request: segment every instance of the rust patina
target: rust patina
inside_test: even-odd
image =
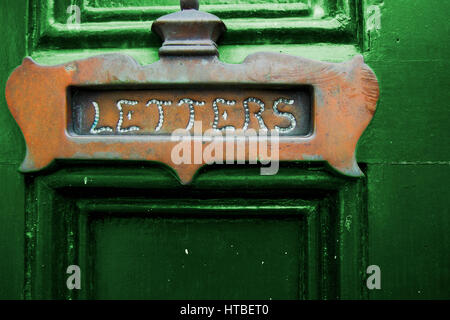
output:
[[[225,64],[218,59],[215,41],[223,28],[221,20],[206,19],[210,31],[197,38],[186,32],[186,42],[181,38],[169,40],[164,37],[166,28],[177,31],[177,27],[187,30],[180,21],[179,15],[190,14],[197,10],[185,10],[159,19],[153,26],[165,41],[160,51],[161,60],[150,65],[142,66],[130,57],[118,54],[101,55],[56,66],[41,66],[28,57],[11,75],[6,85],[6,98],[11,112],[23,132],[28,151],[20,169],[25,172],[40,170],[56,159],[100,159],[147,160],[165,163],[176,171],[182,183],[188,183],[205,161],[177,164],[172,161],[171,152],[179,142],[171,139],[170,133],[178,128],[192,130],[189,124],[193,111],[196,121],[201,121],[204,129],[245,128],[247,114],[247,129],[262,130],[260,118],[268,129],[289,127],[292,123],[285,113],[295,116],[297,128],[279,136],[279,161],[314,160],[326,161],[337,170],[352,177],[362,175],[355,158],[355,151],[358,140],[373,117],[379,93],[376,77],[360,55],[345,63],[326,63],[288,55],[272,53],[258,53],[248,56],[242,64]],[[247,112],[244,107],[244,101],[252,96],[264,102],[265,108],[260,114],[260,105],[250,101]],[[295,101],[292,105],[280,103],[278,113],[274,111],[274,102],[281,98]],[[203,102],[190,108],[188,104],[179,103],[184,99]],[[249,152],[240,155],[236,154],[235,160],[250,160]],[[156,102],[150,100],[171,101],[171,105],[163,105],[158,109]],[[227,155],[219,154],[208,160],[223,161]],[[116,104],[122,100],[139,102],[134,104],[123,103],[119,111]],[[204,142],[200,144],[201,153],[211,142]],[[122,132],[118,129],[132,127],[141,128]],[[227,105],[216,98],[236,102]],[[95,131],[108,126],[111,130]],[[161,110],[165,119],[161,125]],[[194,137],[190,137],[190,143],[195,144]],[[94,124],[96,110],[98,118]],[[123,120],[118,128],[120,116]],[[96,102],[98,110],[91,103]],[[193,30],[200,29],[195,24]]]

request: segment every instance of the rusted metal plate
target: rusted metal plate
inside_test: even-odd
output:
[[[272,162],[296,160],[326,160],[338,171],[351,176],[362,175],[355,159],[355,149],[359,138],[373,116],[379,92],[376,77],[360,56],[341,64],[323,63],[283,54],[261,53],[250,55],[241,65],[226,64],[219,61],[216,41],[226,29],[224,23],[216,16],[198,10],[198,1],[181,1],[181,11],[161,17],[152,24],[152,30],[162,37],[163,44],[159,51],[161,60],[148,66],[141,66],[130,57],[118,54],[104,55],[56,66],[39,66],[28,57],[13,73],[6,86],[6,97],[10,110],[21,128],[27,144],[27,155],[21,167],[23,171],[35,171],[43,168],[56,159],[111,159],[159,161],[171,166],[177,173],[182,183],[188,183],[203,164],[217,163]]]
[[[227,155],[218,153],[186,163],[175,163],[170,154],[179,142],[171,139],[170,133],[177,129],[189,129],[192,111],[196,120],[200,120],[204,129],[232,126],[236,129],[245,129],[246,117],[244,101],[252,97],[264,102],[266,109],[259,115],[269,130],[276,127],[289,128],[293,122],[286,114],[294,115],[296,127],[288,132],[280,132],[278,161],[307,160],[325,160],[338,171],[351,176],[362,176],[355,159],[355,150],[358,140],[373,117],[379,92],[376,77],[360,56],[344,63],[325,63],[287,55],[271,53],[258,53],[250,56],[241,64],[224,64],[216,56],[166,57],[151,65],[141,66],[130,57],[118,54],[104,55],[56,66],[40,66],[27,57],[13,73],[7,83],[6,96],[10,110],[23,132],[27,146],[27,155],[21,167],[22,171],[34,171],[44,168],[55,159],[119,159],[159,161],[171,166],[177,173],[182,183],[188,183],[200,166],[215,160],[223,160]],[[261,108],[256,102],[248,105],[248,128],[260,132],[261,124],[257,116]],[[164,120],[157,131],[161,116],[156,102],[148,104],[152,99],[173,102],[170,106],[162,106]],[[120,100],[139,101],[133,105],[122,103],[122,121],[119,127],[120,111],[117,105]],[[280,103],[278,113],[274,112],[274,102],[281,98],[295,101],[291,104]],[[234,160],[249,160],[253,156],[248,151],[234,156]],[[180,104],[182,99],[205,102],[191,109],[188,103]],[[213,104],[216,99],[235,101],[234,106],[219,102],[215,113]],[[203,141],[198,147],[202,151],[214,142]],[[118,129],[134,127],[140,130],[122,132]],[[95,113],[94,100],[98,106],[98,120],[95,124]],[[112,129],[100,133],[94,130],[104,127]],[[190,137],[191,144],[195,143],[195,137]]]

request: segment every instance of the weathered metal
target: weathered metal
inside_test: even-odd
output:
[[[255,134],[270,130],[277,130],[279,135],[300,136],[305,136],[311,133],[312,126],[311,121],[311,95],[310,88],[299,87],[288,90],[278,90],[247,88],[244,86],[220,87],[215,86],[211,88],[177,88],[145,90],[88,90],[81,88],[72,88],[69,98],[71,111],[68,115],[72,118],[68,126],[68,131],[75,134],[84,135],[169,135],[178,129],[186,129],[190,134],[194,134],[194,122],[199,120],[202,124],[201,134],[210,131],[219,131],[232,130],[236,135],[245,134],[252,128]]]
[[[198,1],[187,0],[181,2],[181,11],[169,14],[158,18],[152,25],[152,31],[159,35],[163,41],[162,47],[159,50],[159,56],[170,55],[180,56],[201,55],[218,55],[216,43],[220,37],[226,30],[226,26],[217,16],[204,12],[198,10]]]
[[[153,28],[165,41],[160,51],[161,59],[152,65],[141,66],[131,57],[118,54],[103,55],[55,66],[40,66],[27,57],[13,73],[6,86],[6,97],[10,110],[23,132],[27,145],[27,155],[21,167],[21,171],[35,171],[44,168],[55,159],[102,159],[147,160],[165,163],[176,171],[182,183],[188,183],[199,168],[207,162],[226,160],[227,154],[216,154],[188,163],[174,163],[170,152],[180,143],[171,138],[170,133],[177,129],[190,129],[191,112],[195,112],[195,120],[201,120],[203,127],[219,129],[231,125],[238,129],[261,129],[260,117],[269,128],[287,128],[291,122],[274,112],[273,104],[279,99],[296,100],[293,106],[281,105],[279,110],[295,116],[299,125],[289,136],[279,136],[279,161],[310,160],[326,161],[337,170],[349,176],[363,175],[355,160],[355,150],[358,140],[373,117],[379,93],[378,83],[374,74],[359,55],[345,63],[325,63],[283,54],[259,53],[248,56],[242,64],[227,64],[218,60],[215,41],[220,35],[223,23],[217,23],[216,18],[195,20],[197,10],[184,10],[178,13],[163,17],[154,24]],[[144,107],[153,99],[171,101],[178,112],[172,112],[160,132],[156,132],[161,115],[155,103],[149,110]],[[248,127],[244,128],[246,111],[243,107],[244,100],[259,96],[267,107],[264,114],[259,114],[258,106],[249,106]],[[128,117],[129,108],[138,105],[125,103],[118,108],[120,100],[139,102],[142,109],[153,114]],[[228,123],[223,111],[214,111],[214,103],[217,99],[234,100],[236,105],[217,104],[231,116]],[[196,137],[188,137],[193,148],[202,153],[213,142],[203,141],[198,146]],[[205,105],[192,108],[179,102],[183,99],[203,101]],[[235,161],[253,160],[248,151],[234,156]],[[148,128],[139,133],[118,129],[139,126]],[[102,127],[110,127],[111,131],[91,131]],[[86,108],[91,103],[90,111],[77,111],[77,107]],[[249,151],[250,141],[245,141],[245,148]],[[84,98],[77,100],[77,89]],[[221,116],[220,123],[214,121],[216,116]],[[98,113],[93,104],[94,100],[98,105]],[[231,143],[235,143],[234,137],[228,137]],[[267,148],[272,148],[270,139]],[[201,35],[201,30],[209,30]]]
[[[197,0],[180,0],[180,6],[181,10],[186,10],[191,9],[198,10],[199,8],[199,1]]]

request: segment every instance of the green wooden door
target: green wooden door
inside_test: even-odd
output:
[[[373,121],[358,144],[357,159],[365,174],[363,179],[343,177],[321,162],[282,163],[278,175],[261,177],[257,165],[209,166],[200,170],[191,185],[181,186],[170,169],[158,164],[114,161],[104,162],[60,162],[37,174],[22,174],[17,171],[26,151],[21,132],[9,112],[3,94],[0,103],[0,299],[66,298],[209,299],[294,299],[449,298],[450,281],[448,188],[449,172],[447,89],[448,79],[447,2],[424,0],[288,0],[270,1],[204,0],[200,9],[221,17],[229,29],[219,46],[221,61],[238,64],[250,53],[261,51],[281,52],[331,62],[347,61],[360,52],[377,75],[381,90],[380,102]],[[160,40],[149,31],[152,21],[163,14],[178,10],[178,1],[173,0],[63,0],[1,1],[0,18],[4,29],[1,49],[0,80],[3,89],[10,73],[27,54],[40,63],[51,65],[109,52],[126,53],[145,65],[157,61]],[[68,290],[66,283],[68,265],[79,265],[81,272],[81,289]],[[367,268],[372,265],[380,266],[381,290],[366,287]]]

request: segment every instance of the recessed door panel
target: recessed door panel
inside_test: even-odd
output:
[[[121,218],[108,216],[93,219],[90,226],[93,243],[91,256],[95,274],[93,281],[93,293],[95,298],[102,299],[295,299],[302,298],[306,288],[303,277],[306,271],[305,242],[305,221],[301,216],[276,218],[272,217],[246,217],[243,211],[244,216],[228,217],[191,217],[187,218],[167,217],[148,218],[144,217]]]

